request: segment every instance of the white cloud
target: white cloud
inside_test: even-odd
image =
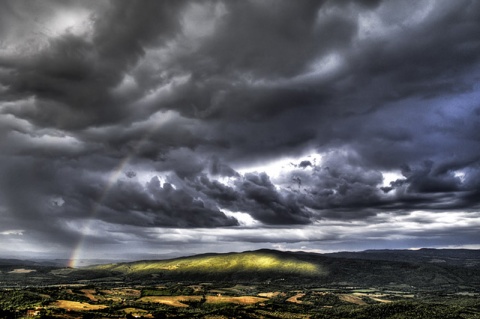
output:
[[[234,167],[235,170],[242,174],[253,172],[266,173],[270,178],[273,183],[280,182],[282,181],[282,176],[285,175],[299,168],[300,163],[303,161],[309,161],[312,166],[309,166],[305,167],[305,169],[312,169],[313,166],[317,165],[321,165],[322,155],[317,153],[305,153],[304,155],[294,156],[286,156],[278,158],[273,160],[267,161],[260,163],[256,163],[249,165],[245,167]]]
[[[0,235],[9,236],[22,236],[24,234],[25,230],[5,230],[0,232]]]

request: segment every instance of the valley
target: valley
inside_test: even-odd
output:
[[[480,318],[479,251],[470,251],[462,258],[456,251],[438,251],[434,257],[438,260],[442,255],[446,262],[431,262],[433,252],[396,252],[408,255],[404,261],[394,260],[395,252],[376,252],[374,258],[367,258],[361,252],[350,256],[332,256],[316,254],[261,250],[251,252],[222,254],[211,254],[165,260],[100,265],[74,269],[31,263],[0,263],[0,318],[208,318],[212,319],[237,318],[395,318]]]

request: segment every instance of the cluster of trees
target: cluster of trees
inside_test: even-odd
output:
[[[329,308],[324,308],[318,309],[312,317],[314,319],[401,319],[452,319],[479,318],[479,313],[470,312],[464,308],[442,304],[435,304],[421,303],[413,301],[398,301],[400,302],[374,304],[365,306],[344,306]]]
[[[189,295],[193,295],[195,294],[194,289],[185,285],[177,284],[179,285],[174,285],[167,287],[163,289],[159,289],[154,287],[142,289],[141,295],[144,296],[170,296]]]
[[[0,319],[6,319],[15,318],[16,316],[16,315],[15,311],[10,310],[0,309]]]
[[[42,302],[46,298],[43,298],[37,294],[29,291],[19,290],[10,290],[6,291],[0,291],[0,309],[4,310],[4,311],[24,309],[30,308],[35,306]]]

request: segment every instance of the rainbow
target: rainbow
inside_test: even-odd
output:
[[[67,266],[73,268],[77,268],[77,261],[81,259],[84,244],[88,231],[91,227],[93,222],[97,216],[100,208],[103,202],[114,185],[116,184],[125,168],[131,160],[135,157],[139,150],[148,138],[154,134],[156,130],[171,119],[172,114],[168,113],[149,129],[145,133],[141,139],[137,143],[135,148],[131,151],[129,155],[122,159],[116,167],[111,172],[105,187],[96,201],[93,206],[88,218],[88,222],[84,228],[81,235],[70,256]]]
[[[81,257],[82,250],[83,246],[86,236],[86,234],[91,227],[92,223],[97,216],[99,209],[113,186],[116,184],[126,166],[134,156],[133,152],[132,154],[124,158],[111,173],[107,182],[106,186],[93,206],[92,210],[89,216],[87,224],[84,228],[84,230],[81,235],[80,238],[72,252],[67,265],[71,268],[76,268],[77,264],[76,263]]]

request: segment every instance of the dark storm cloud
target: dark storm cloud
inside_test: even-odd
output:
[[[77,227],[90,218],[117,227],[115,232],[135,228],[137,233],[159,227],[204,228],[242,226],[241,213],[266,226],[278,227],[324,223],[329,221],[373,223],[386,213],[389,219],[407,216],[418,210],[473,214],[480,204],[480,121],[478,83],[480,68],[480,4],[476,1],[229,1],[149,1],[127,2],[103,1],[3,1],[0,5],[0,209],[4,231],[20,229],[34,237],[72,247],[80,235]],[[282,173],[248,172],[248,167],[257,167],[286,157],[296,159]],[[430,215],[411,220],[420,225],[434,219]],[[302,154],[320,154],[318,163]],[[396,177],[386,182],[387,175],[393,172]]]
[[[310,161],[306,160],[302,161],[298,164],[298,167],[303,168],[311,167],[312,165],[312,163]]]
[[[212,181],[205,176],[201,177],[192,183],[193,187],[216,202],[222,207],[235,212],[244,212],[249,214],[254,218],[266,224],[275,225],[302,224],[307,224],[311,222],[311,215],[296,198],[295,194],[279,192],[271,181],[268,175],[264,173],[247,173],[243,177],[236,179],[235,183],[233,187],[226,186],[216,181]]]
[[[205,38],[196,49],[194,53],[199,55],[197,60],[189,56],[192,52],[185,51],[179,62],[186,63],[187,70],[194,73],[195,80],[199,80],[207,84],[213,80],[223,77],[247,76],[253,79],[260,78],[274,78],[299,74],[315,56],[317,51],[322,47],[322,40],[330,42],[345,42],[341,36],[331,39],[327,34],[326,28],[320,31],[315,28],[318,10],[322,5],[323,1],[305,1],[300,5],[284,1],[279,2],[271,1],[248,1],[244,2],[222,2],[222,14],[212,35]],[[324,22],[329,27],[336,23],[334,32],[342,35],[349,34],[343,22],[330,19]]]
[[[378,186],[382,180],[382,174],[378,171],[365,169],[359,162],[357,155],[349,152],[343,153],[344,152],[336,153],[337,152],[328,155],[322,163],[322,167],[317,167],[313,172],[309,182],[311,188],[307,190],[311,197],[311,206],[320,209],[341,207],[345,208],[352,207],[356,208],[361,207],[366,208],[380,200]],[[357,216],[361,217],[364,213],[359,211]],[[306,181],[305,177],[303,181],[305,187]]]
[[[218,157],[213,157],[211,161],[210,168],[210,172],[213,176],[218,175],[226,177],[230,177],[239,176],[239,174],[229,166],[224,163],[222,163]]]
[[[454,176],[452,172],[448,171],[440,173],[432,172],[432,170],[434,163],[431,161],[425,161],[422,167],[416,170],[412,170],[409,166],[404,166],[401,173],[406,177],[406,181],[409,185],[409,190],[413,192],[426,193],[455,192],[460,190],[461,181],[460,178]]]
[[[235,218],[227,217],[214,206],[204,202],[200,199],[194,197],[185,190],[181,189],[176,189],[169,183],[161,184],[158,177],[154,177],[147,183],[145,188],[139,184],[122,182],[117,184],[111,191],[111,195],[107,196],[102,205],[99,218],[103,218],[102,215],[106,215],[106,220],[113,223],[147,226],[186,227],[208,227],[231,226],[239,225]],[[113,214],[108,214],[110,210]]]
[[[294,181],[301,181],[298,185],[298,191],[303,205],[317,210],[320,217],[335,219],[361,219],[376,215],[383,212],[407,212],[417,210],[426,210],[433,211],[473,209],[479,205],[478,199],[474,199],[477,190],[450,171],[439,171],[434,169],[435,165],[434,161],[426,161],[414,168],[407,166],[402,167],[403,178],[392,181],[389,186],[380,187],[382,180],[382,173],[377,170],[367,169],[361,162],[357,153],[334,152],[327,155],[322,162],[322,166],[315,167],[310,171],[305,172],[301,170],[293,171],[291,175]]]
[[[45,45],[32,54],[27,53],[25,57],[11,56],[0,58],[0,66],[10,70],[8,77],[0,80],[9,87],[4,94],[5,98],[12,99],[28,96],[36,96],[36,102],[33,108],[24,108],[17,106],[7,109],[8,112],[37,124],[68,129],[83,128],[91,125],[107,123],[124,118],[127,114],[126,100],[117,100],[110,92],[120,83],[126,71],[133,66],[144,53],[144,47],[163,43],[174,35],[179,26],[177,14],[182,5],[182,1],[166,2],[147,1],[142,3],[120,3],[100,12],[98,16],[93,16],[91,39],[86,39],[84,35],[78,35],[67,32],[57,37],[47,39]],[[15,10],[23,10],[22,6],[6,6],[12,14],[17,14]]]
[[[134,176],[120,179],[113,185],[109,185],[104,181],[100,181],[94,176],[87,176],[70,168],[69,172],[74,180],[61,179],[61,173],[55,183],[59,188],[55,190],[58,197],[62,199],[62,206],[56,208],[62,218],[78,220],[87,217],[93,218],[115,224],[149,227],[207,227],[234,226],[239,223],[232,217],[228,217],[222,212],[210,201],[206,203],[193,194],[187,189],[176,189],[168,181],[162,184],[156,176],[144,184],[136,180]],[[41,214],[48,215],[47,211],[35,209],[28,214]]]

